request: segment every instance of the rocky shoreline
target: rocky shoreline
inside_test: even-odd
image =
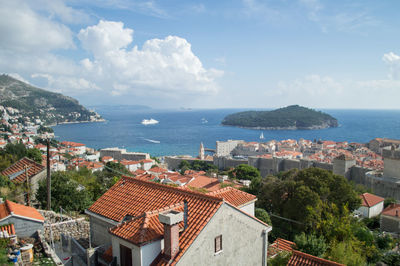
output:
[[[227,125],[221,124],[224,126],[228,126],[242,128],[246,129],[263,130],[316,130],[330,128],[334,128],[338,126],[331,126],[328,124],[319,125],[315,125],[310,127],[298,127],[294,126],[286,127],[247,127],[232,125]]]

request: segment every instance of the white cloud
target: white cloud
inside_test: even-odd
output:
[[[211,69],[205,69],[198,57],[193,54],[190,44],[185,39],[175,36],[168,36],[163,39],[153,39],[146,41],[141,49],[136,46],[128,50],[128,46],[132,44],[133,29],[124,28],[122,22],[101,21],[96,25],[81,30],[78,36],[85,48],[94,54],[94,60],[87,58],[81,61],[86,74],[96,80],[108,85],[112,90],[113,95],[119,95],[125,93],[140,93],[137,91],[150,89],[158,93],[163,93],[167,95],[171,93],[211,93],[217,91],[218,87],[215,82],[216,78],[222,75],[222,71]]]
[[[92,52],[96,56],[101,56],[108,52],[112,51],[116,51],[120,49],[125,48],[132,42],[133,38],[133,30],[131,29],[123,28],[123,23],[119,22],[105,21],[101,20],[98,24],[94,26],[90,26],[85,29],[81,29],[78,35],[78,37],[82,44],[85,49]]]
[[[400,56],[392,52],[390,52],[388,53],[383,55],[383,60],[389,67],[389,72],[388,77],[391,79],[400,79]]]
[[[62,24],[55,22],[48,18],[40,15],[35,12],[24,2],[17,0],[11,1],[0,1],[0,36],[3,36],[0,45],[0,49],[10,50],[18,52],[31,52],[35,53],[43,51],[48,51],[56,49],[66,49],[74,47],[72,33],[68,27]]]
[[[56,18],[60,20],[65,23],[71,24],[75,24],[86,23],[90,21],[90,16],[81,10],[75,9],[66,5],[63,0],[31,0],[26,3],[29,4],[32,9],[40,11],[45,11],[50,18]]]
[[[12,77],[28,84],[29,84],[31,83],[20,75],[21,74],[15,73],[8,73],[8,75]]]

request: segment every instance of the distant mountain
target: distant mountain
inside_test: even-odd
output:
[[[331,127],[337,127],[338,123],[337,119],[325,113],[297,105],[294,105],[270,111],[248,111],[231,114],[225,117],[222,122],[223,125],[260,129],[272,130],[291,129],[319,129]]]
[[[20,114],[24,117],[28,117],[31,119],[39,119],[48,125],[58,123],[93,121],[97,121],[102,120],[98,114],[83,107],[77,100],[59,93],[50,92],[33,86],[16,79],[3,73],[0,77],[0,105],[6,107],[11,107],[19,110]]]

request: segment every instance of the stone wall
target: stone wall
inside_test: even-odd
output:
[[[44,226],[44,236],[46,241],[50,242],[51,236],[52,235],[54,241],[59,241],[61,234],[72,236],[73,238],[80,239],[89,239],[89,234],[90,226],[88,221],[86,221],[84,217],[78,218],[74,218],[51,211],[38,210],[45,218],[46,222]]]
[[[237,166],[241,164],[248,164],[248,160],[246,159],[234,159],[227,157],[215,157],[217,156],[213,157],[213,164],[217,166],[219,168],[217,169],[223,170],[236,167]]]
[[[396,218],[391,216],[381,215],[380,227],[381,231],[392,232],[400,233],[400,218]]]

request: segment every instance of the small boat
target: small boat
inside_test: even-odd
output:
[[[259,138],[263,140],[264,138],[263,132],[262,132]]]
[[[201,120],[203,124],[208,123],[208,122],[209,121],[204,118],[201,119]]]
[[[146,125],[158,124],[160,122],[152,118],[150,119],[143,119],[141,123],[141,124]]]

